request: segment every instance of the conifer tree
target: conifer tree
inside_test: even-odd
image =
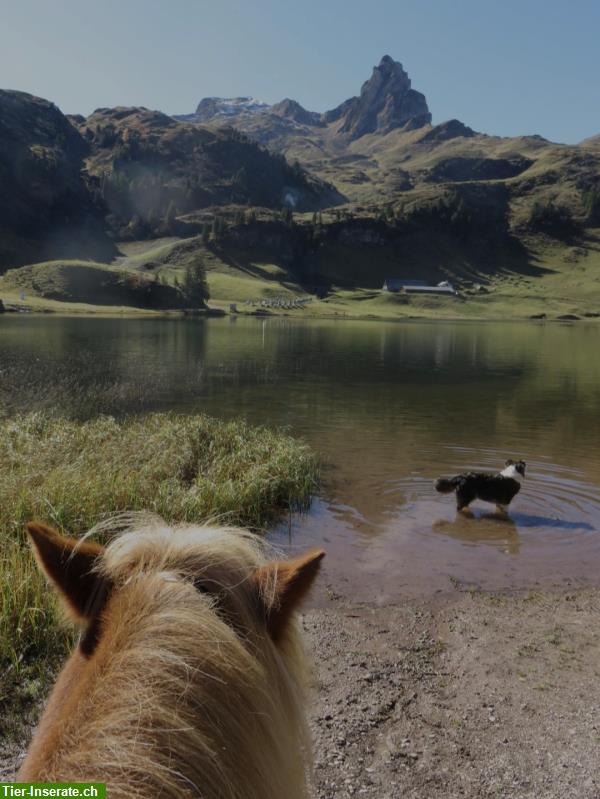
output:
[[[188,307],[197,308],[203,307],[206,301],[209,297],[209,290],[206,275],[206,271],[204,265],[200,256],[195,256],[186,268],[182,288],[181,288],[184,299]]]

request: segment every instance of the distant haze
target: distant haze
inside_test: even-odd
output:
[[[289,96],[310,110],[324,111],[355,95],[385,52],[402,62],[412,80],[412,87],[425,94],[435,123],[455,117],[481,132],[509,136],[538,133],[552,140],[574,143],[600,132],[600,57],[597,42],[600,25],[600,4],[594,0],[575,0],[568,4],[554,0],[504,0],[503,4],[474,0],[380,0],[376,3],[353,0],[307,0],[299,4],[260,0],[250,4],[241,0],[172,0],[168,3],[155,0],[56,0],[21,0],[3,4],[0,32],[0,80],[3,87],[23,90],[53,101],[66,113],[86,114],[101,106],[142,105],[172,114],[192,113],[201,98],[251,96],[271,104]]]

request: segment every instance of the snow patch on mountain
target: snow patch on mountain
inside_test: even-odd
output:
[[[183,121],[198,122],[207,122],[216,118],[222,118],[226,119],[244,113],[260,113],[269,110],[271,106],[253,97],[219,98],[221,97],[208,97],[201,100],[198,105],[196,110],[193,114],[179,115],[176,118]]]

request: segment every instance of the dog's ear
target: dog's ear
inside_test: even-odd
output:
[[[505,466],[507,466],[507,467],[514,464],[515,463],[514,460],[510,459],[509,459],[505,461]]]

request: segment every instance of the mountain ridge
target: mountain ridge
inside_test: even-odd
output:
[[[87,117],[63,114],[50,102],[28,95],[0,93],[0,173],[8,186],[1,221],[4,245],[0,265],[16,265],[37,256],[63,257],[63,248],[47,244],[50,233],[67,231],[67,252],[80,248],[74,255],[88,257],[88,250],[75,234],[73,222],[96,233],[95,242],[115,251],[110,237],[118,241],[195,233],[187,225],[191,218],[202,226],[226,209],[235,208],[230,220],[257,216],[243,209],[271,209],[274,216],[342,206],[346,218],[395,219],[402,236],[437,217],[456,216],[462,236],[478,214],[478,206],[491,212],[485,218],[495,241],[498,230],[506,240],[536,231],[545,236],[567,237],[600,219],[600,137],[592,137],[580,145],[557,145],[538,136],[500,137],[478,132],[456,118],[434,125],[425,96],[412,88],[411,80],[401,63],[385,55],[356,95],[323,114],[310,111],[289,97],[271,106],[250,96],[201,99],[194,114],[175,117],[142,107],[99,108]],[[11,113],[8,97],[22,98]],[[15,172],[15,164],[27,164],[27,169]]]
[[[461,184],[472,182],[500,181],[506,185],[511,196],[510,213],[515,226],[526,224],[535,204],[567,206],[580,219],[585,219],[583,195],[600,183],[598,137],[592,137],[579,145],[556,144],[538,136],[501,137],[475,131],[461,120],[452,119],[434,125],[425,96],[412,88],[411,80],[401,63],[386,55],[379,62],[357,96],[346,99],[335,108],[318,115],[289,99],[255,112],[230,115],[227,123],[272,151],[279,153],[336,187],[353,206],[365,207],[408,202],[412,194],[422,196],[426,186]],[[205,119],[205,126],[212,127],[217,120]],[[278,106],[283,106],[283,113],[273,113]]]
[[[308,110],[295,100],[288,98],[272,105],[258,101],[252,97],[223,98],[217,97],[207,97],[200,100],[194,113],[175,115],[176,120],[205,124],[216,121],[239,122],[239,116],[253,117],[273,114],[288,118],[305,125],[324,126],[341,121],[337,133],[351,140],[375,131],[384,132],[407,125],[418,127],[431,122],[431,115],[424,95],[412,89],[411,81],[401,63],[393,60],[391,56],[385,54],[378,65],[374,66],[371,77],[363,83],[359,96],[349,98],[331,110],[321,113]]]
[[[313,210],[343,202],[343,196],[327,183],[288,163],[283,155],[271,153],[233,128],[212,129],[180,122],[166,114],[141,107],[98,108],[87,118],[80,115],[65,116],[52,102],[21,92],[0,90],[0,175],[3,190],[0,194],[0,269],[41,259],[70,258],[111,259],[117,252],[114,241],[178,232],[177,216],[193,209],[236,203],[278,209],[287,204],[301,210]]]

